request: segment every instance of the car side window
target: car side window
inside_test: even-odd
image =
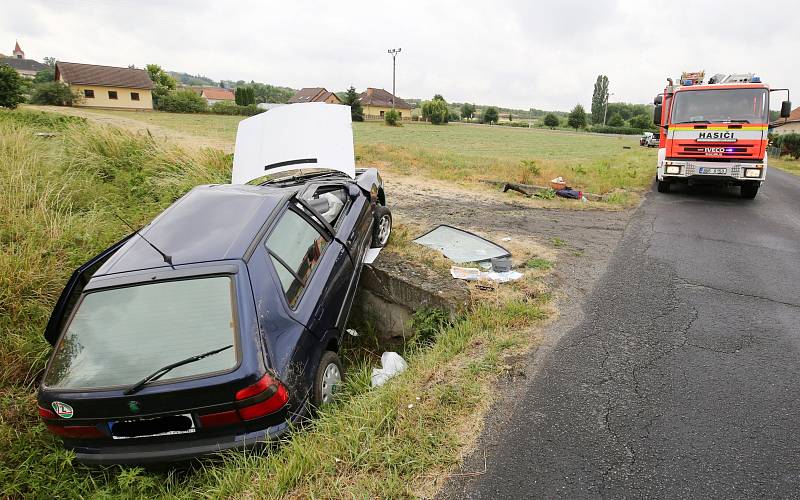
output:
[[[285,295],[290,307],[295,308],[317,265],[329,243],[329,241],[317,227],[293,209],[286,211],[268,238],[266,244],[270,257],[279,277]]]

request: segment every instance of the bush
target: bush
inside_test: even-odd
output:
[[[487,124],[497,123],[499,119],[499,115],[497,109],[494,107],[488,107],[483,113],[481,118],[483,123],[489,123]]]
[[[611,134],[632,135],[641,134],[643,130],[638,128],[624,127],[604,126],[600,125],[593,125],[590,130],[590,131],[594,133]]]
[[[652,125],[652,117],[648,115],[644,114],[637,114],[630,119],[628,123],[628,127],[633,128],[645,130],[650,128]]]
[[[625,122],[620,113],[615,113],[609,118],[608,123],[608,125],[612,127],[621,127],[625,126]]]
[[[246,106],[241,106],[229,101],[219,101],[210,106],[209,111],[214,114],[229,115],[251,116],[267,111],[260,108],[255,104],[251,104]]]
[[[497,125],[509,127],[520,127],[525,128],[529,127],[529,126],[527,122],[514,121],[511,121],[507,122],[498,122]]]
[[[786,134],[778,135],[774,141],[775,146],[780,147],[781,151],[781,155],[790,155],[795,159],[800,159],[800,134],[796,133],[790,133]]]
[[[71,106],[80,100],[79,95],[71,91],[67,85],[61,82],[54,81],[34,85],[32,93],[29,101],[34,104],[65,106]]]
[[[549,113],[544,117],[543,124],[551,129],[557,127],[560,125],[560,121],[558,117],[554,114],[553,113]]]
[[[0,64],[0,107],[4,107],[14,109],[17,105],[23,101],[23,88],[21,78],[15,70],[6,64]]]
[[[177,90],[168,93],[161,98],[160,109],[164,111],[176,113],[199,113],[207,111],[208,108],[206,100],[192,90]]]
[[[587,117],[584,109],[582,105],[577,104],[570,113],[568,117],[568,124],[571,128],[575,128],[577,132],[578,128],[585,128],[587,123]]]
[[[400,115],[398,111],[393,109],[388,111],[384,115],[384,119],[386,124],[392,126],[397,126],[400,119]]]

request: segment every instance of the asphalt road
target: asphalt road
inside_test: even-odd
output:
[[[493,426],[492,417],[475,454],[464,464],[479,473],[453,477],[442,493],[444,497],[497,498],[665,497],[669,498],[800,497],[800,208],[800,178],[773,169],[755,201],[739,199],[737,190],[706,189],[668,194],[652,193],[632,217],[603,276],[585,304],[582,322],[562,335],[537,365],[513,404],[499,403],[494,416],[507,412],[509,416]]]

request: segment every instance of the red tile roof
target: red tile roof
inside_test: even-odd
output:
[[[15,45],[14,52],[22,52],[22,50],[18,42],[19,41],[15,41]]]
[[[148,72],[142,69],[124,68],[64,62],[56,62],[56,80],[60,77],[69,84],[78,84],[145,89],[152,89],[153,83],[150,79]]]
[[[199,94],[207,99],[216,100],[235,100],[235,95],[233,91],[229,89],[218,88],[213,87],[203,88]]]
[[[392,107],[392,94],[383,89],[371,88],[367,88],[367,90],[359,95],[359,100],[362,105],[366,105],[380,107]],[[401,109],[412,109],[412,106],[402,99],[395,96],[394,99],[394,107]]]
[[[328,91],[324,88],[303,88],[296,93],[293,97],[289,99],[288,103],[324,102],[331,96],[335,97],[337,102],[341,102],[337,96],[333,93]]]

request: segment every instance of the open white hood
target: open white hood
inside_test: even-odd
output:
[[[238,126],[234,156],[232,176],[232,184],[243,184],[263,176],[292,170],[314,168],[337,170],[355,179],[355,165],[350,106],[321,103],[300,103],[278,107],[241,121]]]

